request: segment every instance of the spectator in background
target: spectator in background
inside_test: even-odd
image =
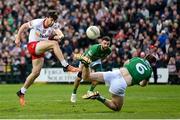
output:
[[[144,58],[146,56],[145,52],[141,52],[140,55],[141,58]]]
[[[176,60],[176,65],[177,77],[177,81],[180,85],[180,53],[176,53],[176,58],[175,56]]]
[[[160,32],[162,29],[162,23],[160,19],[159,18],[157,25],[156,26],[156,30],[157,34],[160,34]]]
[[[178,79],[177,74],[176,61],[174,57],[171,57],[169,61],[167,66],[169,73],[169,81],[168,79],[169,83],[171,83],[172,84],[177,82],[177,77]]]
[[[154,79],[154,83],[157,84],[158,75],[157,74],[157,62],[153,64],[152,65],[153,75]],[[150,49],[150,54],[151,54],[155,56],[156,56],[157,60],[159,60],[159,55],[157,53],[157,48],[158,50],[157,46],[151,45],[149,49]]]
[[[159,36],[158,41],[159,39],[159,47],[162,49],[163,53],[166,53],[166,41],[168,40],[168,36],[165,30],[162,30],[160,35]]]
[[[162,50],[159,54],[159,59],[157,61],[157,68],[167,68],[168,61],[167,54],[163,54]]]
[[[73,49],[69,41],[70,40],[65,40],[64,43],[63,48],[62,48],[64,53],[67,53],[68,57],[69,55],[70,57],[73,52]]]

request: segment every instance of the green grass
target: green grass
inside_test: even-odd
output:
[[[47,118],[56,119],[116,119],[125,118],[133,119],[137,119],[144,118],[149,119],[158,118],[162,119],[166,118],[167,119],[171,119],[180,118],[180,86],[176,85],[150,85],[144,88],[137,86],[127,88],[125,100],[125,104],[120,112],[116,112],[112,111],[106,107],[102,104],[95,100],[84,100],[80,98],[86,91],[90,87],[87,85],[81,85],[78,91],[78,101],[75,105],[70,102],[70,96],[73,88],[73,84],[34,84],[27,92],[26,96],[27,104],[25,107],[21,108],[18,102],[18,99],[15,93],[22,85],[0,85],[0,119],[22,118],[21,119],[25,118],[34,119],[32,118],[41,119],[49,119]],[[109,95],[108,88],[104,85],[98,85],[96,89],[103,95],[110,98],[110,93]]]

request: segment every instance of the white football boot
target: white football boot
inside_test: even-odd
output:
[[[77,99],[77,95],[73,93],[72,92],[71,98],[72,99],[70,99],[72,103],[75,103]]]

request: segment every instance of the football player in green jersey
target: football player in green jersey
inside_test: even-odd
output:
[[[89,80],[91,81],[96,80],[100,82],[105,82],[108,86],[109,84],[109,91],[112,95],[112,96],[111,100],[105,98],[101,96],[98,92],[93,92],[95,93],[88,98],[91,99],[96,99],[101,102],[106,106],[111,109],[115,111],[120,111],[123,105],[124,96],[125,94],[125,90],[127,86],[131,86],[137,84],[138,84],[143,87],[147,85],[148,81],[151,76],[152,72],[152,67],[150,66],[156,62],[156,58],[153,55],[149,54],[144,59],[139,57],[135,57],[126,62],[125,61],[124,67],[120,68],[119,70],[106,72],[99,72],[91,73],[90,74],[89,69],[87,66],[83,67],[82,76],[83,79],[85,80]]]
[[[88,50],[87,49],[83,55],[76,55],[76,57],[81,59],[82,61],[83,62],[84,62],[88,59],[89,62],[91,62],[90,67],[93,71],[97,72],[98,71],[102,71],[102,65],[101,60],[105,59],[109,54],[110,56],[111,50],[110,45],[110,41],[111,41],[110,37],[106,36],[101,39],[102,40],[100,44],[98,44],[92,45]],[[82,78],[81,76],[82,72],[80,72],[77,74],[77,78],[76,78],[74,83],[74,87],[71,97],[71,102],[75,103],[77,98],[76,95],[78,87]],[[93,92],[93,91],[97,84],[96,80],[95,82],[94,80],[91,85],[89,91],[88,89],[87,94],[83,95],[82,97],[86,99],[87,98],[94,93]],[[83,64],[81,64],[80,68],[82,68],[83,67],[85,63]],[[84,60],[85,58],[85,61]]]

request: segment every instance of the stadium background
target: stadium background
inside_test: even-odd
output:
[[[31,59],[26,48],[28,32],[25,32],[21,37],[22,41],[21,48],[17,48],[14,43],[15,35],[20,25],[35,18],[41,18],[45,16],[49,9],[55,8],[59,13],[59,23],[66,38],[60,44],[65,57],[70,64],[77,66],[79,62],[72,60],[72,53],[82,53],[91,45],[98,42],[98,41],[86,39],[85,31],[89,25],[98,25],[102,31],[102,35],[108,35],[112,37],[112,55],[102,63],[104,70],[112,70],[112,68],[118,68],[122,66],[124,61],[135,56],[140,56],[147,53],[151,53],[157,56],[159,59],[154,69],[159,68],[168,68],[170,73],[175,74],[179,73],[179,65],[180,54],[179,56],[180,39],[179,35],[180,31],[179,26],[180,22],[179,5],[178,0],[145,0],[147,1],[139,0],[106,0],[102,1],[84,0],[80,1],[76,0],[60,0],[62,1],[54,0],[51,1],[47,0],[39,0],[35,1],[31,0],[7,0],[3,1],[0,1],[0,61],[1,68],[0,69],[1,73],[6,72],[14,72],[15,75],[21,72],[20,78],[3,81],[7,78],[2,74],[3,79],[0,80],[2,82],[23,82],[31,69]],[[61,65],[51,52],[46,52],[46,58],[45,67],[60,67]],[[174,83],[179,79],[176,75]]]
[[[99,42],[100,41],[91,40],[86,37],[85,32],[86,28],[90,25],[98,25],[101,29],[102,35],[107,35],[112,38],[112,42],[111,46],[112,50],[112,54],[107,59],[103,61],[103,67],[105,71],[121,67],[125,60],[129,59],[135,56],[143,57],[145,52],[145,54],[150,53],[155,55],[158,59],[157,65],[153,67],[155,73],[157,68],[168,68],[169,72],[169,84],[180,84],[180,55],[179,51],[180,45],[180,31],[179,27],[180,23],[180,0],[102,0],[52,0],[1,0],[0,3],[0,83],[23,83],[26,77],[31,72],[31,59],[26,47],[27,43],[28,31],[21,36],[22,43],[20,48],[16,47],[14,43],[16,33],[20,25],[35,18],[41,18],[45,16],[49,9],[55,8],[59,13],[59,17],[58,21],[61,25],[61,28],[65,36],[60,45],[65,57],[69,63],[75,66],[78,66],[78,61],[73,60],[72,53],[82,53],[91,45]],[[44,67],[47,68],[59,68],[61,65],[51,52],[47,52],[45,57],[46,61]],[[154,78],[157,79],[156,73]],[[3,86],[2,88],[7,89]]]
[[[65,57],[70,64],[77,66],[78,62],[72,59],[72,53],[83,53],[91,44],[98,43],[97,41],[87,39],[85,32],[86,28],[90,25],[98,25],[102,31],[102,35],[108,35],[112,37],[112,55],[102,63],[104,70],[112,70],[112,68],[117,68],[122,66],[124,61],[135,56],[143,56],[144,52],[156,55],[159,59],[156,66],[153,68],[168,68],[170,73],[175,74],[179,73],[179,65],[180,54],[179,56],[180,39],[179,35],[180,31],[179,26],[180,22],[179,7],[179,0],[145,0],[147,1],[139,0],[103,0],[105,1],[84,0],[80,1],[76,0],[60,0],[62,1],[54,0],[51,1],[47,0],[39,0],[35,1],[31,0],[6,0],[0,2],[0,66],[1,64],[0,70],[2,74],[0,82],[23,82],[31,69],[31,59],[26,48],[28,32],[25,32],[21,37],[22,41],[21,48],[17,48],[14,43],[15,35],[20,25],[35,18],[41,18],[45,16],[49,9],[55,8],[59,13],[59,22],[61,25],[65,38],[60,44]],[[59,67],[61,66],[60,62],[57,62],[55,56],[50,52],[46,52],[46,58],[45,67]],[[7,76],[4,76],[3,72],[13,72],[18,78],[14,80],[5,80]],[[179,78],[175,76],[172,81],[176,83]],[[18,76],[21,72],[20,78]]]

